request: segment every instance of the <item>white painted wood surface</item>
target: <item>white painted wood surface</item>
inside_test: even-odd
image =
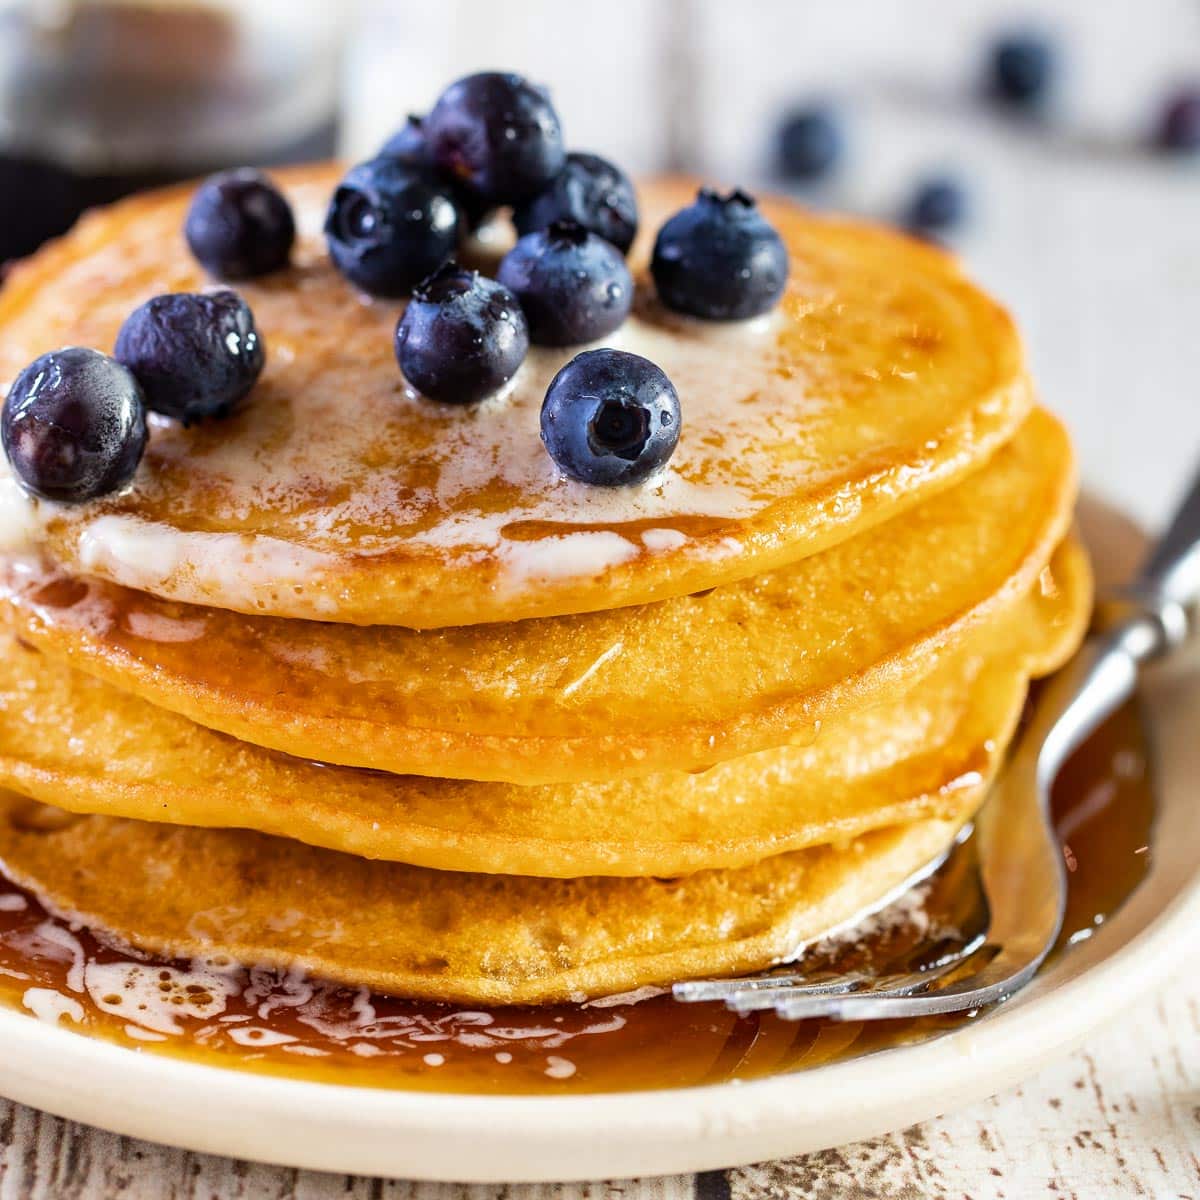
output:
[[[971,180],[978,219],[960,247],[970,265],[1019,314],[1045,397],[1073,426],[1088,480],[1149,523],[1159,520],[1200,452],[1200,171],[1130,150],[1171,78],[1200,78],[1200,7],[1191,0],[1047,0],[1018,11],[1063,33],[1072,60],[1059,134],[1049,137],[1000,123],[964,103],[981,39],[1012,12],[1012,5],[951,0],[809,0],[648,0],[395,3],[372,4],[370,32],[353,56],[349,149],[365,153],[408,110],[422,110],[446,78],[478,66],[509,65],[552,83],[574,144],[608,153],[637,170],[687,165],[727,180],[762,180],[770,125],[783,104],[817,93],[844,97],[852,120],[853,150],[846,175],[814,199],[886,214],[916,172],[947,164]],[[1077,1055],[994,1100],[891,1136],[790,1161],[701,1177],[574,1187],[455,1188],[316,1175],[199,1156],[114,1137],[0,1102],[0,1200],[144,1200],[376,1198],[554,1200],[811,1197],[815,1200],[911,1200],[918,1197],[1200,1197],[1200,972],[1183,963],[1175,986],[1141,1003]]]

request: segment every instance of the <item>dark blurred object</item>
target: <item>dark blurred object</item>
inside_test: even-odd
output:
[[[1195,153],[1200,151],[1200,88],[1189,88],[1180,91],[1169,100],[1163,112],[1157,136],[1158,145],[1165,150],[1176,153]]]
[[[786,116],[779,129],[777,149],[778,171],[783,178],[798,181],[810,182],[824,176],[834,167],[842,153],[844,140],[841,126],[836,114],[827,106],[821,105],[794,110]]]
[[[987,92],[997,102],[1017,109],[1032,110],[1044,104],[1052,88],[1057,66],[1055,47],[1047,37],[1033,31],[1009,33],[998,38],[992,46],[988,67]]]
[[[329,156],[335,147],[339,49],[333,20],[302,16],[308,6],[244,5],[239,7],[196,1],[172,4],[119,0],[108,2],[42,3],[35,1],[0,8],[0,262],[24,256],[48,238],[64,232],[84,209],[139,190],[243,163],[274,164]]]
[[[909,231],[924,237],[937,238],[952,232],[964,223],[968,214],[968,201],[965,188],[958,180],[949,176],[935,176],[919,182],[902,214],[901,222]]]

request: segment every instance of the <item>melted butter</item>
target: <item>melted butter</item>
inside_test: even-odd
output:
[[[134,1048],[231,1068],[312,1080],[381,1087],[481,1093],[569,1093],[688,1086],[788,1072],[928,1039],[976,1020],[977,1014],[874,1023],[787,1022],[766,1014],[736,1017],[718,1005],[681,1005],[654,988],[577,1005],[480,1010],[394,999],[288,972],[245,967],[223,960],[168,961],[147,956],[47,911],[36,898],[0,877],[0,1000],[34,1018]],[[1093,934],[1135,889],[1148,869],[1154,805],[1146,738],[1135,707],[1118,712],[1068,763],[1055,786],[1054,806],[1070,872],[1067,917],[1057,953]],[[807,949],[803,963],[813,971],[843,971],[902,962],[916,944],[955,933],[956,913],[971,863],[964,857],[909,896],[892,922],[876,921]]]
[[[30,552],[36,545],[40,528],[38,503],[25,493],[15,479],[5,457],[0,454],[0,552],[19,555]]]
[[[185,571],[198,572],[223,594],[238,596],[246,582],[285,590],[302,588],[318,574],[335,568],[337,558],[270,536],[229,533],[183,533],[164,523],[146,521],[135,517],[104,515],[86,524],[78,537],[78,562],[84,572],[115,578],[132,577],[140,580],[139,590],[161,588]]]

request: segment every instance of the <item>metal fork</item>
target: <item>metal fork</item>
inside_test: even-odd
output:
[[[788,1019],[827,1018],[850,1020],[906,1018],[982,1008],[1010,997],[1034,976],[1059,937],[1066,906],[1066,869],[1049,808],[1051,785],[1068,755],[1134,691],[1142,665],[1175,651],[1191,633],[1200,592],[1200,474],[1135,581],[1100,606],[1097,628],[1076,657],[1042,690],[1023,735],[976,820],[975,835],[980,874],[992,918],[984,946],[964,940],[955,952],[907,971],[864,972],[845,977],[812,977],[802,972],[734,980],[692,981],[674,985],[675,998],[690,1002],[720,1000],[739,1013],[767,1008]]]
[[[874,905],[868,915],[883,915],[882,927],[902,930],[899,952],[869,940],[864,954],[852,955],[851,964],[844,964],[845,946],[840,934],[852,936],[863,915],[805,948],[805,959],[833,959],[824,967],[807,961],[802,969],[783,966],[745,978],[677,983],[674,996],[685,1001],[723,1000],[738,1013],[774,1008],[782,994],[790,1000],[804,996],[875,993],[906,994],[948,973],[984,946],[992,918],[981,883],[976,845],[969,825],[946,853],[915,872]],[[935,896],[940,926],[935,938],[911,941],[905,921],[890,921],[885,914],[899,907],[913,888],[922,887]]]

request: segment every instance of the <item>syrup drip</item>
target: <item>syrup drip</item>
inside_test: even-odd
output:
[[[974,1014],[874,1023],[788,1022],[766,1014],[738,1018],[719,1005],[683,1005],[662,993],[570,1006],[476,1010],[385,997],[291,973],[243,967],[220,960],[184,962],[153,958],[48,913],[35,898],[0,876],[0,1001],[44,1020],[134,1048],[233,1068],[342,1084],[489,1094],[590,1092],[690,1086],[792,1071],[927,1039],[980,1018]],[[1119,711],[1068,763],[1055,786],[1054,805],[1070,874],[1069,903],[1058,953],[1092,934],[1135,890],[1148,869],[1154,808],[1145,734],[1135,705]],[[843,970],[898,960],[910,948],[951,927],[966,865],[934,876],[904,907],[903,919],[847,942],[835,940],[806,954],[805,968]]]

